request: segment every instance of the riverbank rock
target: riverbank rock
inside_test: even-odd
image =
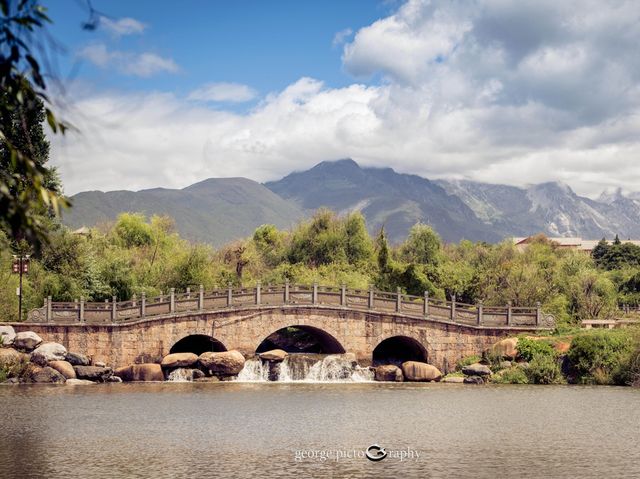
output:
[[[102,361],[95,361],[97,362],[93,362],[92,365],[98,367],[107,367],[106,363]]]
[[[81,379],[85,379],[95,381],[106,381],[113,373],[111,368],[95,366],[75,366],[74,368],[77,378]]]
[[[257,354],[260,359],[272,362],[280,362],[284,360],[288,356],[287,352],[281,349],[276,349]]]
[[[14,348],[24,351],[29,352],[33,350],[43,342],[42,338],[34,332],[30,331],[16,333],[13,343]]]
[[[114,371],[114,375],[119,376],[124,382],[139,381],[164,381],[164,375],[160,364],[152,363],[146,363],[142,364],[137,364],[119,368]]]
[[[107,378],[105,382],[110,383],[121,383],[123,382],[121,378],[117,376],[113,375]]]
[[[165,369],[188,368],[196,364],[198,360],[198,356],[193,353],[188,352],[184,353],[176,353],[170,354],[164,357],[161,363],[161,367]]]
[[[402,371],[405,378],[409,381],[437,381],[441,379],[442,375],[439,369],[432,365],[426,363],[414,361],[409,361],[402,363]]]
[[[449,376],[442,379],[441,382],[446,383],[456,383],[458,384],[463,383],[465,378],[462,376]]]
[[[30,356],[30,361],[44,367],[49,361],[65,361],[67,350],[63,345],[53,342],[44,342],[34,349]]]
[[[404,376],[402,370],[398,367],[394,365],[384,365],[375,367],[375,381],[384,381],[401,382],[404,380]]]
[[[199,362],[202,366],[204,368],[214,375],[223,376],[228,376],[237,375],[244,368],[245,358],[239,351],[233,350],[232,351],[220,352],[206,352],[200,355]]]
[[[478,376],[468,376],[463,379],[463,383],[466,384],[470,384],[479,385],[484,384],[484,380],[482,377]]]
[[[493,354],[498,355],[503,358],[510,359],[515,359],[518,353],[516,348],[518,342],[518,338],[506,338],[496,343],[492,346],[491,350]]]
[[[6,347],[11,346],[13,343],[16,335],[15,331],[13,327],[8,325],[3,325],[5,326],[0,326],[0,345]]]
[[[66,379],[76,379],[77,377],[75,371],[73,367],[69,362],[62,360],[55,361],[49,361],[48,366],[56,370],[62,374]]]
[[[30,382],[37,383],[65,383],[66,379],[61,373],[54,369],[48,366],[42,367],[35,366],[29,375]]]
[[[86,356],[82,354],[70,352],[67,352],[65,359],[68,362],[73,366],[90,366],[90,359]]]
[[[478,363],[477,363],[462,367],[462,372],[467,376],[490,376],[492,373],[491,369],[488,366]]]
[[[92,385],[96,384],[95,382],[87,380],[81,379],[67,379],[66,383],[64,384],[69,385]]]
[[[511,368],[512,364],[512,362],[510,361],[502,361],[499,363],[499,367],[502,369],[507,369]]]

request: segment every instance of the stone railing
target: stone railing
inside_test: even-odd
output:
[[[430,298],[427,292],[421,297],[395,292],[383,292],[375,290],[352,290],[345,287],[333,287],[314,285],[292,285],[288,283],[278,286],[261,286],[259,282],[255,288],[229,288],[206,291],[202,286],[197,290],[178,293],[172,288],[169,293],[148,299],[143,292],[141,297],[118,302],[115,297],[111,301],[99,302],[85,302],[82,298],[73,302],[52,302],[50,298],[46,299],[44,306],[30,311],[27,320],[33,322],[107,324],[126,322],[146,318],[188,312],[199,312],[251,307],[276,307],[301,305],[306,306],[331,307],[395,314],[412,317],[432,319],[471,326],[543,328],[553,328],[555,324],[553,316],[543,314],[539,302],[536,307],[485,306],[481,303],[474,305],[457,302],[454,295],[450,301]]]

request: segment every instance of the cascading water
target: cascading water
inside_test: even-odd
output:
[[[167,381],[176,382],[189,382],[193,380],[193,371],[189,369],[182,368],[178,368],[170,372],[167,377]]]
[[[258,382],[265,381],[288,382],[364,382],[373,380],[373,372],[368,368],[363,368],[357,365],[352,355],[345,354],[325,355],[317,354],[296,353],[288,355],[281,363],[264,361],[257,358],[247,360],[243,369],[238,376],[237,380],[243,382]]]

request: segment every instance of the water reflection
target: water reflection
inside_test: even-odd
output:
[[[476,387],[436,384],[391,384],[367,383],[321,384],[295,383],[230,383],[119,384],[78,387],[16,386],[0,388],[0,409],[3,413],[0,434],[0,477],[27,477],[283,477],[493,477],[507,474],[513,477],[640,477],[640,446],[637,440],[637,426],[640,422],[640,391],[628,388],[548,387],[516,386]],[[336,461],[295,461],[296,450],[363,449],[376,442],[389,449],[408,447],[421,451],[420,460],[400,462],[386,459],[376,464],[359,458]]]

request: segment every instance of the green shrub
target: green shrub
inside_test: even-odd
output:
[[[463,358],[458,361],[456,365],[456,371],[460,371],[463,367],[480,362],[481,358],[479,356],[475,355],[471,355]]]
[[[567,354],[576,377],[576,382],[603,384],[624,384],[628,380],[625,368],[629,363],[633,347],[632,335],[627,331],[623,330],[607,330],[584,333],[575,337]]]
[[[524,369],[518,366],[516,366],[503,370],[491,377],[491,381],[495,383],[502,384],[527,384],[529,381]]]
[[[542,340],[534,340],[526,338],[519,338],[516,348],[518,352],[518,356],[525,361],[532,361],[537,356],[546,356],[555,359],[557,355],[556,351],[549,342]]]
[[[555,357],[543,354],[537,354],[532,359],[524,370],[524,371],[529,383],[536,384],[560,384],[565,382],[563,377],[557,360]]]

